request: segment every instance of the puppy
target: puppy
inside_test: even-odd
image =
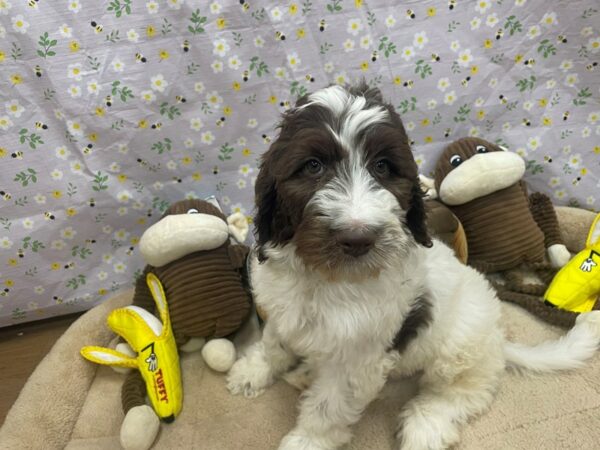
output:
[[[254,398],[285,373],[301,364],[297,371],[311,374],[310,386],[303,392],[296,427],[281,441],[280,450],[321,450],[338,448],[351,440],[351,425],[357,422],[366,406],[375,398],[392,370],[404,376],[421,372],[419,393],[399,411],[398,447],[402,449],[444,449],[458,442],[460,426],[489,407],[506,364],[538,371],[577,368],[597,350],[600,333],[600,311],[580,316],[577,325],[559,341],[529,348],[507,342],[499,326],[500,306],[492,288],[478,272],[458,262],[449,248],[428,236],[417,168],[400,118],[376,89],[360,86],[349,90],[333,85],[300,99],[295,108],[284,115],[279,136],[264,155],[256,184],[257,251],[250,264],[255,300],[268,316],[261,340],[236,362],[227,378],[229,391]]]

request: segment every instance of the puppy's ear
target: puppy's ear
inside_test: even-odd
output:
[[[426,221],[426,213],[424,201],[423,199],[424,195],[417,180],[413,185],[411,192],[411,196],[410,207],[406,215],[406,219],[407,225],[413,236],[417,242],[426,247],[432,247],[433,244],[427,230]]]
[[[255,185],[255,192],[256,214],[254,219],[256,240],[259,248],[258,256],[260,261],[265,259],[262,253],[262,246],[272,238],[274,218],[277,200],[275,180],[267,164],[263,160]]]

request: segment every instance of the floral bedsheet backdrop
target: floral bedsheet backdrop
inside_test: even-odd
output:
[[[129,287],[144,265],[136,246],[143,231],[158,219],[169,203],[183,198],[215,195],[226,213],[239,210],[251,217],[258,160],[276,134],[277,116],[307,92],[332,83],[349,83],[362,78],[382,90],[403,117],[422,173],[430,173],[444,144],[466,135],[481,136],[521,154],[527,162],[526,178],[532,189],[548,193],[556,204],[570,204],[597,210],[600,205],[600,4],[594,0],[535,1],[531,0],[426,1],[342,0],[316,1],[205,0],[0,0],[0,327],[91,308],[121,288]]]

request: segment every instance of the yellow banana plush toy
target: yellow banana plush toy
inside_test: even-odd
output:
[[[576,255],[557,273],[545,294],[544,299],[551,304],[563,309],[575,312],[588,312],[592,310],[600,294],[600,213],[594,220],[587,238],[585,249]]]
[[[129,306],[112,311],[107,320],[108,326],[116,333],[123,337],[137,354],[136,359],[113,349],[93,346],[88,346],[81,349],[82,356],[91,361],[99,364],[138,369],[146,383],[148,396],[155,412],[164,422],[171,422],[180,413],[182,406],[182,389],[179,360],[175,339],[172,332],[166,297],[162,286],[159,280],[154,274],[149,273],[146,280],[160,315],[160,321],[146,310],[136,306]]]

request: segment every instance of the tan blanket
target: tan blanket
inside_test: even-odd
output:
[[[112,309],[125,305],[131,300],[131,292],[125,292],[86,313],[67,330],[29,379],[0,431],[0,449],[18,450],[25,449],[119,449],[119,428],[123,418],[120,403],[121,375],[109,368],[96,366],[80,358],[79,349],[86,344],[107,345],[114,337],[105,325],[105,318]],[[597,450],[600,446],[600,355],[596,355],[586,367],[575,372],[550,375],[519,375],[507,372],[491,411],[466,426],[459,449],[481,450],[550,449]],[[223,375],[213,373],[205,366],[199,353],[181,356],[184,385],[184,409],[172,425],[161,424],[161,431],[155,444],[154,449],[261,450],[274,449],[282,437],[294,424],[298,391],[280,381],[259,398],[252,400],[232,396],[227,392]],[[414,380],[388,382],[382,397],[371,405],[355,428],[355,436],[349,449],[392,449],[396,416],[402,405],[414,392]],[[513,305],[503,305],[504,325],[511,340],[532,344],[560,336],[562,331],[545,325]],[[568,247],[578,247],[580,241]]]

